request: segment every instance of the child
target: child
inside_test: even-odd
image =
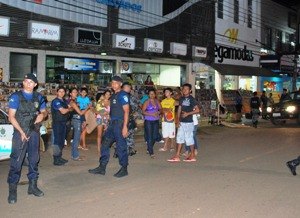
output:
[[[167,151],[168,149],[168,143],[169,139],[171,140],[171,144],[170,149],[174,149],[175,128],[175,100],[171,97],[172,93],[172,89],[170,88],[165,88],[164,91],[165,99],[163,99],[161,103],[163,116],[162,123],[162,135],[164,139],[164,146],[158,150],[161,151]]]

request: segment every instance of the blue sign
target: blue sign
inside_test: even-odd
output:
[[[104,4],[108,6],[111,6],[117,8],[121,8],[127,10],[132,10],[132,11],[140,13],[142,10],[142,5],[129,2],[130,1],[118,0],[96,0],[97,3]]]
[[[83,59],[69,58],[65,58],[64,61],[64,68],[68,69],[69,70],[75,70],[82,71],[80,70],[87,71],[97,71],[99,68],[99,62],[98,60],[90,59]]]

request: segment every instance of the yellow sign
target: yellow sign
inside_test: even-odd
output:
[[[232,43],[236,44],[238,36],[238,34],[239,30],[234,28],[230,28],[226,30],[224,34],[224,35],[228,37],[228,41]]]

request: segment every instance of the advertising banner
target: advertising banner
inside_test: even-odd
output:
[[[186,56],[187,54],[187,44],[178,43],[174,42],[171,42],[170,45],[170,54],[179,55]]]
[[[114,33],[113,36],[113,48],[119,48],[123,49],[134,50],[135,48],[135,36],[126,35]]]
[[[64,68],[68,69],[69,70],[86,71],[95,71],[99,69],[99,62],[98,60],[90,59],[83,59],[69,58],[65,58],[64,63]]]
[[[61,29],[60,25],[47,23],[33,21],[29,21],[28,24],[28,38],[30,39],[34,39],[50,41],[60,41]]]
[[[163,41],[159,40],[152,39],[146,38],[144,40],[144,51],[148,52],[161,53],[163,52]]]
[[[97,30],[84,29],[80,28],[75,28],[75,35],[74,40],[75,38],[75,43],[89,45],[101,46],[102,40],[102,32]]]

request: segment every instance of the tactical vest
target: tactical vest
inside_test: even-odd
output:
[[[120,94],[125,91],[121,91],[117,93],[115,93],[111,96],[110,103],[110,114],[111,120],[124,120],[124,115],[123,106],[119,100],[118,99]],[[127,98],[128,96],[126,92]]]
[[[259,97],[252,97],[250,101],[250,105],[252,109],[259,109],[260,105],[260,101]]]
[[[16,112],[15,117],[23,131],[26,132],[27,132],[30,127],[31,129],[34,122],[40,108],[40,101],[38,97],[40,95],[36,92],[33,92],[33,95],[31,100],[27,100],[23,95],[22,91],[18,91],[17,94],[19,98],[19,107]]]
[[[53,106],[53,102],[57,101],[57,100],[61,102],[62,107],[66,109],[68,108],[68,105],[66,101],[64,100],[58,99],[60,98],[56,98],[52,101],[51,105],[51,109],[52,119],[53,122],[67,122],[69,118],[70,114],[69,113],[63,114],[58,110],[55,110]]]

